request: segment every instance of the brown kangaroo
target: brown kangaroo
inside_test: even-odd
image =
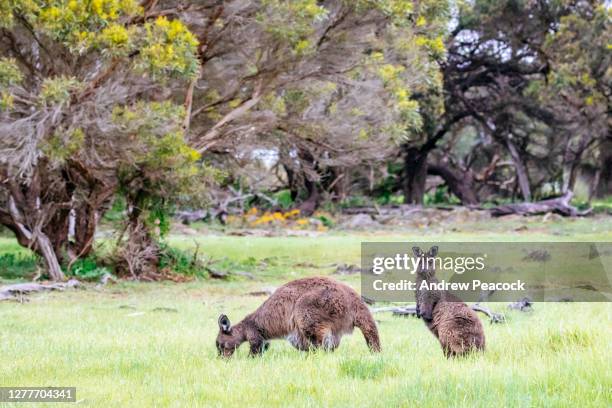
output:
[[[374,319],[358,294],[349,286],[326,277],[312,277],[292,281],[280,287],[254,312],[248,315],[240,322],[232,327],[227,315],[221,315],[218,321],[220,330],[216,340],[216,346],[220,356],[230,357],[243,342],[250,342],[250,355],[259,355],[268,348],[268,341],[272,339],[285,338],[296,348],[303,351],[319,348],[332,351],[339,346],[342,335],[352,332],[355,326],[361,330],[370,349],[377,352],[381,349],[377,328]]]
[[[434,245],[426,255],[417,247],[413,248],[414,255],[422,258],[417,271],[416,288],[417,316],[422,318],[431,332],[437,337],[447,358],[464,355],[476,350],[485,350],[485,339],[483,327],[476,313],[457,297],[446,291],[420,289],[422,282],[426,281],[427,283],[438,282],[435,276],[435,262],[426,262],[426,258],[434,258],[438,252],[438,247]]]

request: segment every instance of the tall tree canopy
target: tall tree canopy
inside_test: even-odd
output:
[[[117,192],[127,198],[129,239],[122,253],[126,270],[135,275],[156,269],[158,255],[157,239],[167,231],[166,212],[174,197],[196,189],[210,172],[205,159],[213,150],[238,152],[246,143],[287,149],[293,157],[303,157],[313,171],[322,166],[380,158],[397,142],[417,133],[423,123],[414,93],[440,89],[441,79],[433,60],[444,53],[441,31],[448,13],[445,1],[379,1],[205,1],[194,3],[169,1],[101,0],[86,2],[62,0],[13,0],[0,2],[0,92],[1,98],[0,129],[0,222],[15,233],[20,243],[43,256],[52,279],[62,279],[62,267],[91,252],[97,222]]]

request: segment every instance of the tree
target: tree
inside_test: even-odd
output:
[[[189,137],[202,154],[221,152],[226,155],[244,155],[242,147],[246,144],[253,149],[270,149],[277,152],[293,189],[303,189],[309,212],[315,207],[325,184],[331,185],[342,168],[378,161],[392,154],[395,146],[419,133],[422,122],[419,104],[414,97],[417,93],[441,87],[436,60],[444,51],[440,32],[448,18],[448,7],[445,1],[431,0],[418,2],[393,0],[379,1],[332,1],[318,2],[305,0],[289,2],[272,1],[213,4],[199,10],[200,25],[190,27],[200,37],[202,75],[195,85]]]
[[[439,52],[440,42],[413,31],[414,26],[427,27],[417,2],[396,0],[351,2],[302,0],[290,1],[206,1],[187,5],[177,2],[99,0],[87,4],[65,0],[36,2],[25,1],[2,2],[2,57],[0,68],[3,113],[0,121],[3,207],[0,220],[17,234],[19,241],[44,256],[51,278],[62,279],[61,263],[70,263],[91,251],[97,222],[117,190],[126,196],[128,205],[127,246],[120,252],[126,270],[136,276],[155,270],[158,256],[157,239],[167,230],[166,217],[174,196],[195,185],[189,182],[201,165],[200,155],[214,150],[236,150],[236,146],[257,140],[260,144],[276,137],[275,146],[298,142],[308,150],[316,162],[328,166],[324,161],[350,149],[352,143],[367,139],[368,157],[382,156],[388,144],[420,126],[417,103],[410,97],[420,80],[435,88],[435,67],[428,63],[427,53]],[[344,115],[351,110],[352,122]],[[362,109],[377,111],[370,115]]]
[[[147,166],[172,152],[180,154],[176,160],[165,165],[174,169],[191,165],[199,156],[185,145],[182,129],[175,126],[148,127],[139,126],[143,113],[164,110],[166,119],[183,124],[185,115],[183,108],[154,101],[163,96],[162,91],[178,84],[181,78],[193,78],[198,71],[197,40],[179,20],[169,20],[162,16],[147,18],[144,10],[133,0],[101,0],[88,3],[58,0],[41,2],[15,1],[0,3],[0,51],[0,90],[2,101],[0,117],[0,171],[2,175],[0,221],[15,233],[18,241],[43,256],[51,279],[64,279],[60,263],[70,264],[91,251],[97,222],[120,185],[122,173],[136,173],[146,179],[151,178]],[[153,181],[157,176],[175,178],[174,172],[154,172]]]
[[[611,99],[612,95],[612,76],[610,46],[610,40],[612,33],[610,26],[611,10],[602,2],[570,2],[571,13],[561,17],[554,29],[549,32],[541,50],[546,56],[550,65],[550,71],[545,79],[538,79],[530,82],[529,95],[555,114],[557,134],[556,139],[561,139],[563,150],[559,156],[562,160],[562,193],[573,190],[576,181],[578,170],[586,152],[591,151],[594,156],[600,156],[601,161],[592,164],[599,168],[605,161],[605,153],[602,149],[606,141],[612,138],[609,128]]]
[[[582,2],[496,1],[481,0],[460,4],[456,24],[449,37],[447,60],[441,63],[444,82],[444,115],[433,114],[424,122],[432,124],[425,127],[426,135],[423,141],[404,145],[405,171],[403,182],[405,202],[421,203],[429,154],[447,139],[448,133],[471,125],[483,135],[479,143],[496,144],[499,157],[507,157],[513,165],[516,183],[524,200],[529,201],[533,195],[533,186],[554,180],[559,157],[580,157],[576,153],[589,147],[588,138],[576,135],[576,127],[571,132],[568,124],[577,120],[562,112],[568,103],[559,99],[560,88],[567,92],[573,93],[567,85],[555,79],[560,76],[566,79],[568,70],[563,61],[574,60],[574,72],[590,64],[600,78],[603,74],[602,67],[608,65],[603,57],[605,18],[586,18],[596,10],[604,10],[600,2]],[[440,176],[446,174],[451,187],[457,180],[471,181],[470,177],[450,177],[459,170],[446,167],[444,172],[436,171]],[[472,188],[467,183],[455,191],[462,190],[462,201],[472,204],[474,195],[464,193]],[[574,43],[563,45],[569,38],[579,41],[588,41],[588,37],[602,39],[590,46]],[[580,29],[574,24],[574,33],[565,33],[568,21],[581,20]],[[601,119],[595,122],[592,114],[588,119],[601,129]],[[579,126],[587,133],[591,133],[583,120]],[[577,32],[588,27],[593,29],[592,33]],[[583,103],[574,110],[585,112]],[[598,108],[599,119],[605,110]],[[562,147],[569,153],[558,153]],[[464,168],[459,174],[469,175]],[[593,94],[591,101],[597,100],[597,94]],[[560,143],[559,139],[563,134],[565,139]],[[544,103],[547,94],[549,103]],[[568,160],[576,165],[577,160]],[[560,86],[552,87],[553,82]]]

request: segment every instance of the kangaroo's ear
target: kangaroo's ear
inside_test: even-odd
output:
[[[231,324],[229,319],[225,314],[221,314],[218,320],[219,327],[222,332],[227,334],[229,333],[231,328]]]
[[[416,246],[412,248],[413,252],[416,257],[420,257],[422,255],[422,251],[418,246],[417,248]]]
[[[438,253],[438,246],[432,246],[429,251],[429,257],[436,257]]]

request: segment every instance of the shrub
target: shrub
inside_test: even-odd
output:
[[[278,203],[279,206],[284,209],[287,209],[292,207],[294,203],[294,201],[291,197],[291,191],[287,189],[278,192],[274,194],[274,198]]]
[[[25,278],[36,270],[38,259],[38,257],[34,255],[22,255],[10,253],[0,255],[0,276],[6,279],[16,279]]]
[[[70,271],[66,271],[67,275],[83,280],[88,280],[92,281],[99,280],[103,275],[112,273],[106,266],[101,266],[95,256],[91,256],[75,261],[73,265],[71,266]]]
[[[186,251],[178,248],[172,247],[167,244],[162,244],[160,248],[159,269],[167,269],[175,273],[190,276],[198,276],[203,277],[207,274],[204,265],[197,255],[197,248],[192,254]]]

